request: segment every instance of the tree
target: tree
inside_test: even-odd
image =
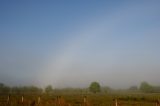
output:
[[[142,82],[140,86],[140,90],[143,92],[144,92],[148,93],[153,92],[153,87],[149,84],[146,82]]]
[[[153,92],[156,93],[160,93],[160,86],[153,86]]]
[[[113,89],[108,86],[104,86],[102,87],[101,88],[101,92],[106,93],[111,92]]]
[[[45,88],[45,92],[48,94],[52,93],[53,91],[53,89],[51,85],[49,85]]]
[[[6,84],[0,83],[0,94],[5,94],[10,93],[10,87],[5,85]]]
[[[89,90],[94,93],[100,92],[101,90],[100,84],[97,82],[92,82],[89,87]]]
[[[138,89],[138,87],[136,86],[132,86],[128,89],[131,91],[137,91]]]

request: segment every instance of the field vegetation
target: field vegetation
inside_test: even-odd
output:
[[[141,83],[140,87],[133,86],[127,89],[116,90],[109,87],[102,87],[96,82],[92,82],[88,88],[73,88],[53,89],[51,85],[48,86],[44,89],[33,86],[14,87],[10,87],[5,85],[1,83],[0,86],[0,106],[160,106],[160,100],[159,102],[160,95],[158,87],[154,87],[149,84],[145,82]]]

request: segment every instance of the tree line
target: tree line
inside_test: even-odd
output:
[[[144,92],[147,93],[160,93],[160,86],[154,86],[146,82],[142,82],[139,89]]]
[[[0,94],[39,94],[46,93],[44,94],[66,93],[86,93],[84,94],[89,93],[106,93],[111,92],[116,90],[109,87],[103,87],[97,82],[93,82],[91,83],[90,84],[88,88],[61,88],[63,89],[58,88],[54,88],[50,85],[46,86],[44,89],[34,86],[21,86],[17,87],[19,86],[10,87],[2,83],[0,83]],[[136,86],[132,86],[125,91],[135,91],[147,93],[160,93],[160,86],[154,86],[150,84],[147,82],[142,82],[139,87]]]

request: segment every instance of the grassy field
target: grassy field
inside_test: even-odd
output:
[[[111,94],[60,94],[62,95],[55,94],[57,95],[53,94],[47,95],[48,94],[36,95],[24,95],[22,101],[22,96],[20,95],[11,95],[9,100],[7,100],[8,96],[6,95],[0,95],[0,106],[117,106],[115,105],[120,106],[160,106],[160,105],[156,104],[159,98],[160,98],[160,94],[145,94],[141,93],[127,94],[122,93],[116,94],[118,93],[113,93]],[[117,100],[117,105],[116,103]]]

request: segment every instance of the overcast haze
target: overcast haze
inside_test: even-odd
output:
[[[160,0],[124,0],[119,1],[97,0],[54,0],[56,1],[47,0],[43,1],[39,0],[14,0],[1,0],[0,3],[0,82],[10,85],[35,85],[43,87],[50,84],[54,87],[86,87],[93,81],[98,81],[101,85],[108,86],[115,88],[125,88],[134,85],[139,85],[141,81],[146,81],[154,85],[160,85],[160,5]]]

